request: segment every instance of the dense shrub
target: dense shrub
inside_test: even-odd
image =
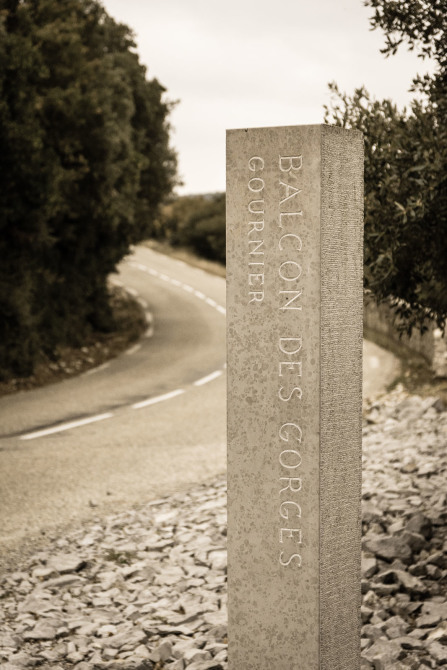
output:
[[[145,69],[139,62],[130,30],[112,19],[96,0],[0,0],[0,255],[2,259],[0,266],[0,370],[20,374],[29,374],[40,350],[51,352],[57,344],[80,342],[88,329],[111,327],[105,279],[133,244],[150,234],[160,201],[171,191],[175,179],[176,159],[169,146],[168,105],[163,99],[164,89],[156,79],[146,80]]]
[[[225,239],[225,194],[219,194],[188,196],[180,197],[164,207],[158,223],[158,236],[166,240],[174,246],[181,246],[190,248],[205,258],[225,263],[226,258]]]
[[[415,326],[423,327],[428,316],[444,328],[447,315],[447,47],[445,0],[367,0],[375,10],[371,25],[384,29],[386,37],[385,54],[393,54],[402,42],[407,41],[411,48],[417,48],[421,56],[431,56],[438,65],[433,77],[415,78],[412,88],[417,95],[408,110],[399,110],[390,100],[376,101],[363,89],[359,89],[350,97],[341,93],[335,85],[331,85],[333,100],[326,112],[326,122],[363,130],[365,138],[365,285],[378,300],[387,300],[395,305],[409,331]]]

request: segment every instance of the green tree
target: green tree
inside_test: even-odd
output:
[[[388,56],[406,41],[411,49],[418,49],[420,57],[432,57],[437,65],[434,76],[415,77],[412,88],[417,95],[408,110],[399,110],[390,100],[376,101],[362,87],[351,96],[341,93],[335,84],[331,84],[332,102],[326,109],[326,122],[361,129],[365,136],[365,285],[378,300],[387,300],[396,307],[408,331],[417,326],[423,329],[428,317],[444,327],[447,316],[447,209],[446,169],[447,165],[446,20],[444,1],[406,0],[369,0],[365,3],[376,10],[371,20],[372,28],[383,28],[387,40],[383,52]]]
[[[150,234],[161,201],[171,190],[176,178],[176,158],[169,146],[169,104],[163,101],[164,88],[154,79],[149,81],[136,53],[132,33],[126,26],[116,23],[95,0],[0,0],[0,255],[0,309],[4,317],[0,326],[0,369],[28,375],[41,349],[50,354],[58,344],[79,344],[90,329],[112,328],[107,291],[107,278],[132,245]]]
[[[190,248],[204,258],[225,263],[226,257],[225,195],[223,192],[210,195],[199,195],[179,197],[164,207],[158,225],[158,236],[165,239],[174,246],[181,246]]]

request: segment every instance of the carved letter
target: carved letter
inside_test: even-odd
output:
[[[261,192],[264,188],[264,181],[263,179],[258,177],[254,177],[248,182],[248,186],[249,190],[256,193]]]
[[[261,157],[257,156],[255,156],[249,159],[249,167],[250,171],[256,171],[257,169],[262,170],[264,167],[264,161]]]
[[[281,264],[279,271],[279,276],[285,281],[295,281],[299,279],[302,273],[302,266],[294,261],[286,261]],[[298,268],[293,272],[297,272],[296,276],[290,277],[284,275],[283,273],[289,265]]]
[[[297,373],[296,371],[297,376],[302,376],[302,362],[300,361],[281,361],[283,362],[279,362],[279,376],[283,376],[282,370],[282,366],[286,366],[287,369],[293,371],[296,366],[298,369]]]
[[[264,200],[260,199],[261,200],[253,200],[249,202],[248,208],[249,212],[253,214],[258,214],[256,213],[264,214],[264,208],[263,210],[264,204]],[[260,209],[254,209],[254,205],[257,205],[259,202]]]
[[[248,278],[249,276],[249,285],[253,286],[257,282],[262,285],[264,284],[264,274],[260,273],[249,273]]]
[[[284,353],[288,355],[293,355],[300,351],[302,347],[302,337],[292,338],[283,338],[281,337],[279,341],[279,349]],[[294,343],[299,343],[296,349],[290,350],[285,348],[287,342]]]
[[[302,168],[302,155],[297,156],[280,156],[279,161],[279,167],[282,172],[289,172],[292,170],[298,170]]]
[[[249,235],[254,231],[256,231],[261,232],[264,228],[264,221],[254,222],[255,221],[251,221],[247,224],[252,227],[251,228],[248,232],[248,236]]]
[[[249,301],[249,304],[253,302],[262,302],[264,298],[264,292],[262,291],[259,291],[255,292],[249,292],[249,295],[254,297]]]
[[[300,466],[302,462],[302,460],[301,456],[299,452],[295,450],[288,449],[282,451],[279,457],[280,465],[288,469],[294,469]],[[283,462],[282,458],[283,454],[288,454],[288,453],[297,455],[298,461],[297,463],[293,465],[288,465]]]
[[[302,559],[300,555],[298,554],[293,554],[285,563],[282,559],[284,552],[281,552],[280,557],[280,563],[281,565],[286,567],[290,565],[291,561],[295,558],[299,559],[298,560],[298,567],[302,567]]]
[[[297,512],[296,511],[296,516],[297,518],[301,518],[301,506],[297,503],[293,501],[283,501],[280,506],[280,514],[282,518],[289,519],[289,509],[285,506],[289,505],[296,508]]]
[[[279,224],[278,224],[280,228],[283,228],[283,220],[282,222],[283,217],[302,216],[303,216],[303,212],[301,211],[297,212],[281,212],[280,215],[280,219]]]
[[[280,493],[281,493],[289,489],[293,492],[297,492],[301,491],[302,487],[302,482],[301,478],[280,477],[280,481],[286,481],[289,483],[284,488],[280,489]],[[297,487],[298,488],[293,487],[292,482],[298,482]]]
[[[291,309],[302,310],[302,306],[290,306],[292,302],[293,302],[298,298],[301,296],[302,292],[301,290],[299,291],[283,290],[278,293],[283,294],[294,294],[292,298],[288,299],[288,302],[283,306],[279,308],[282,310]]]
[[[288,442],[289,440],[289,432],[284,430],[285,429],[289,427],[293,427],[297,429],[298,433],[298,437],[294,438],[297,439],[298,443],[301,443],[302,439],[302,430],[297,424],[288,422],[282,425],[279,431],[279,435],[282,440]]]
[[[302,389],[299,387],[294,387],[290,393],[288,397],[284,397],[281,392],[284,390],[284,387],[281,387],[278,393],[279,396],[281,400],[285,402],[290,401],[293,396],[294,392],[297,392],[297,395],[298,399],[301,399],[303,394]]]
[[[281,205],[302,191],[301,190],[291,185],[287,184],[284,182],[280,181],[280,186],[286,187],[285,188],[285,197],[279,201]]]
[[[297,537],[296,541],[298,544],[302,544],[302,533],[301,529],[295,529],[281,528],[280,531],[280,543],[283,543],[283,533],[285,532],[289,533],[287,537],[290,539],[294,539],[293,536],[294,532],[298,534],[298,539]]]
[[[299,251],[301,251],[302,247],[302,242],[301,238],[297,235],[292,233],[286,233],[288,234],[284,234],[280,239],[278,245],[280,250],[283,251],[284,249],[282,245],[283,240],[286,238],[294,238],[299,241],[298,242],[297,248],[294,250]]]
[[[249,239],[248,244],[253,244],[257,245],[253,250],[249,251],[249,255],[264,255],[264,251],[258,251],[259,248],[264,244],[264,240],[250,240]]]

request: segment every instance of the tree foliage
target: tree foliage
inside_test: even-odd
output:
[[[185,196],[178,198],[163,208],[159,222],[159,237],[166,239],[172,246],[181,246],[190,248],[204,258],[225,263],[226,257],[225,193],[218,193],[210,195]]]
[[[399,110],[390,100],[376,101],[363,89],[357,89],[351,97],[342,93],[335,84],[331,84],[332,102],[326,110],[326,121],[347,127],[354,127],[363,131],[365,138],[365,285],[378,300],[387,300],[395,305],[408,331],[417,326],[423,329],[427,318],[433,319],[443,328],[447,315],[447,192],[446,183],[447,149],[446,39],[445,30],[446,18],[442,8],[443,2],[419,0],[392,1],[388,0],[369,0],[366,4],[376,9],[371,21],[373,28],[382,27],[386,37],[385,54],[392,54],[405,41],[423,57],[428,56],[436,59],[437,67],[434,76],[416,77],[413,82],[413,90],[417,95],[408,110]]]
[[[80,343],[88,329],[111,327],[106,280],[132,244],[149,235],[160,203],[175,183],[176,159],[169,146],[168,103],[163,101],[164,88],[155,79],[147,80],[145,69],[139,62],[131,30],[113,20],[96,0],[0,0],[0,258],[0,307],[3,317],[0,327],[0,369],[21,374],[29,373],[40,350],[50,353],[58,343]]]

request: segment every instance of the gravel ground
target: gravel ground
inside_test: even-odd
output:
[[[4,670],[41,669],[122,670],[218,670],[227,668],[226,553],[226,505],[225,480],[220,481],[101,520],[57,540],[0,578],[0,667]],[[362,668],[401,670],[447,666],[447,410],[439,400],[409,395],[399,388],[364,408],[363,448],[364,452],[362,588]]]

